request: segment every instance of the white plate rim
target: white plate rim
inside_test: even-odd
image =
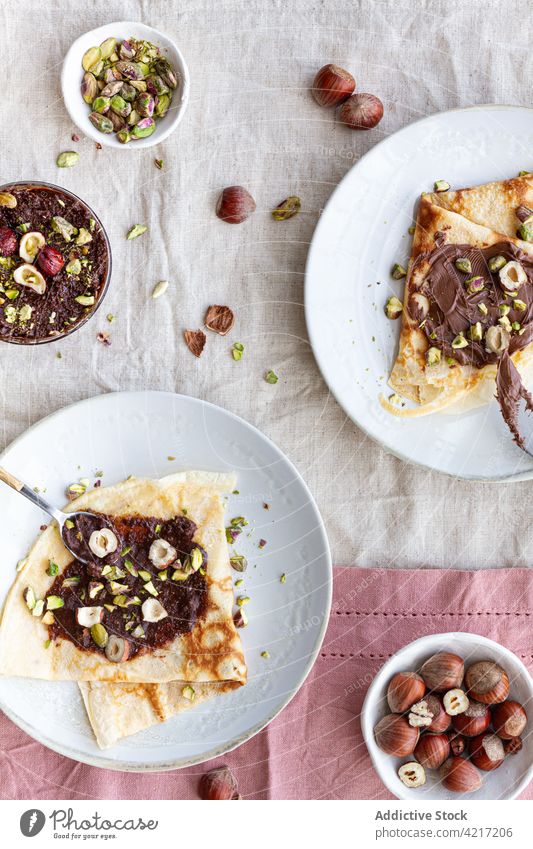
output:
[[[319,355],[318,334],[315,330],[309,294],[310,290],[311,265],[314,261],[317,241],[322,229],[328,210],[342,186],[364,163],[366,158],[394,138],[406,132],[415,126],[429,120],[460,113],[483,111],[488,109],[502,111],[518,110],[533,113],[533,108],[517,104],[484,103],[466,107],[459,107],[429,114],[407,124],[383,139],[371,148],[351,167],[338,184],[329,198],[313,234],[306,261],[304,285],[304,311],[307,330],[311,347],[320,372],[333,397],[346,414],[363,433],[384,451],[411,466],[452,478],[481,483],[514,483],[533,479],[533,469],[512,475],[481,477],[439,469],[427,463],[417,461],[386,443],[366,429],[364,425],[349,413],[336,389],[327,379],[325,363]]]
[[[331,553],[325,525],[315,500],[304,479],[292,462],[276,444],[257,427],[236,414],[214,403],[185,394],[162,390],[130,390],[106,393],[87,398],[61,408],[47,415],[29,427],[9,444],[0,455],[0,462],[3,466],[5,455],[29,433],[34,432],[41,426],[60,416],[64,410],[69,410],[75,407],[81,408],[97,403],[113,403],[108,400],[126,396],[142,395],[145,399],[149,395],[167,396],[176,399],[185,399],[189,402],[221,412],[245,427],[262,439],[282,457],[296,478],[303,487],[315,516],[322,541],[327,564],[328,578],[326,589],[327,595],[325,611],[317,635],[315,647],[308,660],[297,685],[282,701],[281,705],[268,715],[267,718],[227,745],[218,746],[209,752],[195,757],[181,759],[179,764],[170,761],[166,763],[135,765],[124,761],[112,760],[105,757],[90,757],[68,746],[59,745],[22,720],[0,701],[0,709],[20,728],[36,741],[59,754],[81,763],[100,768],[124,772],[147,773],[182,769],[200,764],[232,751],[255,736],[272,722],[287,706],[297,694],[307,679],[315,663],[321,648],[329,622],[332,602],[333,582],[333,574]]]

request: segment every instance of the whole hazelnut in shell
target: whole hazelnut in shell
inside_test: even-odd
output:
[[[472,763],[478,768],[484,771],[490,771],[496,769],[503,763],[505,756],[504,746],[502,740],[496,735],[492,733],[485,733],[471,739],[469,748]]]
[[[488,706],[481,703],[472,701],[465,712],[454,716],[453,721],[453,725],[457,732],[467,737],[474,737],[486,731],[491,721],[491,714]]]
[[[394,713],[403,713],[422,698],[426,690],[426,686],[422,678],[418,674],[408,671],[396,673],[390,681],[387,692],[387,699],[390,709]]]
[[[235,224],[241,223],[247,219],[256,209],[256,204],[254,199],[247,189],[239,185],[235,185],[224,188],[217,201],[216,212],[217,217],[228,223]]]
[[[399,757],[403,757],[413,753],[419,738],[419,730],[410,726],[406,717],[398,714],[390,714],[383,717],[377,724],[374,729],[375,740],[380,749],[387,754]]]
[[[334,64],[330,63],[322,67],[316,74],[313,84],[312,93],[314,98],[319,105],[326,107],[335,106],[341,103],[349,97],[354,91],[356,86],[356,82],[353,76],[346,70]]]
[[[369,93],[356,93],[351,96],[344,102],[340,108],[338,116],[341,122],[352,129],[357,130],[368,130],[374,128],[382,120],[384,109],[383,104],[379,98]]]
[[[444,692],[461,686],[464,675],[464,663],[461,657],[455,654],[448,652],[440,652],[435,654],[426,661],[421,668],[420,673],[428,688],[433,691],[440,692]]]
[[[443,786],[452,792],[463,793],[469,793],[474,792],[482,786],[482,778],[479,772],[473,764],[463,758],[454,756],[445,761],[440,770],[440,776]]]
[[[507,674],[501,666],[493,661],[479,661],[470,666],[466,672],[465,683],[469,697],[474,700],[486,704],[493,704],[504,702],[509,694],[509,679]]]
[[[495,732],[502,739],[511,739],[520,736],[526,727],[527,721],[527,715],[525,710],[521,704],[512,700],[508,700],[494,708],[492,714],[492,721]]]
[[[427,769],[437,769],[446,761],[450,754],[450,744],[448,738],[445,734],[424,734],[420,738],[414,751],[414,755],[418,762],[422,764]]]

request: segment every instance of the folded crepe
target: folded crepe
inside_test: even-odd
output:
[[[516,442],[523,447],[517,424],[517,406],[521,396],[530,407],[531,400],[521,381],[533,376],[533,245],[516,237],[517,229],[532,212],[527,205],[533,205],[533,176],[527,176],[455,192],[424,194],[420,201],[405,289],[399,349],[389,382],[394,391],[419,405],[415,409],[401,408],[387,400],[381,401],[394,416],[413,417],[444,410],[456,413],[487,403],[496,396]],[[532,219],[520,232],[526,236]]]
[[[158,480],[132,478],[115,486],[96,488],[72,502],[66,511],[87,510],[100,515],[117,530],[122,549],[94,561],[86,575],[83,566],[67,550],[55,525],[49,526],[37,539],[7,598],[0,625],[0,674],[56,680],[77,680],[98,742],[103,747],[215,696],[245,684],[246,668],[240,639],[232,618],[233,590],[225,530],[222,494],[235,488],[235,476],[188,471]],[[146,547],[155,531],[160,538],[175,527],[190,534],[192,550],[183,552],[166,571],[151,566],[136,539]],[[102,607],[107,649],[94,643],[93,629],[73,627],[70,609],[98,606],[99,589],[93,601],[88,599],[89,583],[97,569],[108,573],[90,584],[105,586],[105,601],[118,603]],[[178,598],[184,600],[157,623],[143,621],[144,601]],[[143,637],[134,627],[128,634],[106,626],[106,617],[117,616],[117,611],[147,632]],[[118,639],[132,648],[130,659],[111,660],[106,653],[112,639]],[[191,564],[193,551],[202,552],[201,567],[193,570]],[[63,593],[63,606],[54,607],[57,592]],[[107,595],[114,579],[112,599]]]

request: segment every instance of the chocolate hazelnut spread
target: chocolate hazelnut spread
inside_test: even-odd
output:
[[[204,615],[207,598],[205,571],[207,552],[193,540],[198,527],[184,515],[165,521],[156,518],[132,517],[119,518],[96,514],[89,517],[80,517],[74,527],[66,531],[69,546],[88,562],[75,560],[56,578],[47,595],[61,599],[64,605],[53,609],[54,623],[49,626],[50,639],[67,638],[83,649],[103,653],[106,647],[95,641],[93,629],[79,624],[77,612],[81,608],[100,608],[102,612],[101,624],[105,641],[113,635],[126,641],[128,648],[127,661],[142,651],[149,651],[165,645],[178,635],[191,631],[198,619]],[[111,529],[117,538],[117,548],[102,558],[94,555],[87,543],[92,532],[103,528]],[[177,558],[167,567],[155,566],[149,556],[153,540],[165,540],[175,551]],[[147,621],[144,614],[144,602],[155,598],[166,614],[158,621]],[[201,553],[200,568],[190,569],[191,555],[195,549]]]
[[[533,340],[533,258],[512,243],[503,241],[486,248],[479,248],[468,245],[446,244],[440,237],[431,253],[420,255],[415,262],[415,266],[427,260],[429,267],[424,281],[417,293],[411,296],[408,307],[411,316],[420,323],[431,347],[440,349],[452,367],[454,362],[479,368],[492,363],[497,363],[496,394],[503,416],[517,444],[524,449],[524,442],[518,427],[518,405],[521,398],[525,400],[528,409],[533,410],[533,399],[523,385],[518,371],[511,360],[512,354],[527,347]],[[498,271],[508,262],[519,263],[525,274],[524,282],[511,291],[503,285]],[[489,328],[497,328],[501,331],[498,345],[493,344],[494,331]],[[420,295],[427,297],[428,309],[425,315]],[[458,260],[460,266],[465,266],[468,271],[456,267]]]
[[[0,205],[0,339],[21,343],[37,343],[65,335],[81,324],[95,311],[104,293],[110,265],[110,255],[105,234],[87,206],[75,197],[58,189],[38,184],[16,184],[2,188],[2,193],[10,199],[10,206]],[[29,235],[37,246],[33,255],[25,255],[24,241]],[[21,272],[26,268],[26,283]]]

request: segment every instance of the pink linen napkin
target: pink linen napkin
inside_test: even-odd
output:
[[[308,680],[290,704],[268,728],[235,751],[204,765],[180,771],[139,775],[107,771],[80,764],[56,754],[31,739],[4,716],[0,716],[0,797],[4,799],[197,799],[198,778],[209,769],[224,762],[234,770],[244,799],[391,799],[372,767],[360,731],[359,716],[364,695],[376,672],[390,656],[407,643],[426,634],[453,631],[468,631],[490,637],[510,648],[533,672],[533,637],[531,631],[533,604],[533,572],[526,569],[510,569],[477,571],[336,569],[334,576],[334,598],[329,625],[322,649]],[[533,799],[533,781],[520,798]]]

